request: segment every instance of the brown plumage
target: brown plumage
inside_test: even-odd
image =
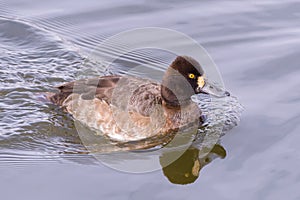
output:
[[[199,63],[192,58],[185,56],[178,56],[166,71],[161,84],[146,79],[128,76],[123,76],[115,75],[74,81],[58,86],[59,92],[48,97],[50,101],[64,108],[76,119],[93,129],[100,130],[101,134],[109,137],[110,139],[124,142],[141,140],[157,136],[160,137],[173,135],[181,128],[192,126],[198,127],[201,112],[197,105],[190,100],[191,96],[196,93],[202,92],[203,85],[199,86],[199,78],[203,78],[204,72]]]

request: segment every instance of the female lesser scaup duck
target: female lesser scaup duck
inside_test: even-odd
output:
[[[171,64],[166,71],[161,84],[146,79],[129,76],[112,75],[89,79],[85,79],[67,83],[57,87],[60,91],[56,94],[50,93],[47,98],[52,102],[66,109],[75,119],[96,130],[100,130],[102,134],[109,137],[110,139],[124,142],[140,140],[158,136],[162,137],[170,135],[185,127],[201,125],[201,112],[198,106],[191,101],[191,96],[197,93],[210,93],[209,90],[213,87],[206,81],[203,70],[199,63],[191,57],[183,56],[178,56]],[[219,96],[227,96],[230,94],[219,89],[214,91],[219,91]]]

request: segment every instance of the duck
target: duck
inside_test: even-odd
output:
[[[127,142],[145,140],[149,138],[158,137],[160,138],[167,137],[171,138],[181,130],[188,127],[192,127],[197,128],[203,124],[202,113],[199,107],[191,100],[191,96],[200,93],[221,97],[230,95],[227,91],[217,88],[207,80],[205,73],[201,65],[194,58],[187,56],[177,56],[173,62],[168,66],[163,76],[161,83],[149,79],[125,75],[110,75],[72,81],[57,86],[58,92],[54,93],[47,93],[47,99],[52,103],[62,108],[72,116],[73,118],[91,129],[113,141]]]

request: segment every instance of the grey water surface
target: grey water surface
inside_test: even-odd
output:
[[[176,0],[160,1],[110,1],[106,0],[74,1],[0,0],[0,199],[177,199],[220,199],[279,200],[283,199],[296,200],[300,199],[300,153],[299,148],[300,134],[300,92],[300,70],[299,66],[300,46],[300,0],[278,1],[274,0],[250,1],[226,1],[222,0],[206,1],[180,1]],[[161,27],[175,30],[188,35],[204,47],[218,66],[227,90],[236,96],[245,108],[238,126],[229,131],[221,140],[215,154],[210,157],[214,160],[201,169],[199,177],[191,184],[183,185],[171,183],[166,176],[166,171],[158,170],[154,172],[135,174],[117,171],[102,164],[86,151],[78,135],[72,119],[60,109],[40,100],[37,95],[47,91],[54,92],[53,86],[79,78],[88,77],[114,72],[122,73],[129,69],[118,66],[109,70],[96,61],[87,59],[95,46],[110,36],[130,29],[143,27]],[[165,67],[147,70],[158,76]],[[146,58],[150,57],[151,50],[136,55]],[[170,63],[169,56],[157,58],[165,63]]]

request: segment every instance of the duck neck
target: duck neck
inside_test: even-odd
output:
[[[179,75],[172,71],[170,72],[171,69],[169,68],[166,73],[162,81],[161,88],[161,95],[163,99],[167,106],[172,107],[179,107],[187,104],[191,101],[191,97],[194,93],[190,85],[184,78],[184,77]]]
[[[162,85],[161,89],[161,93],[163,100],[164,101],[166,106],[168,107],[172,107],[179,108],[180,106],[180,104],[175,94],[169,89],[165,86]]]
[[[172,108],[179,108],[183,106],[187,105],[191,102],[190,97],[184,98],[181,97],[179,101],[177,97],[168,87],[167,87],[163,85],[161,87],[161,95],[164,103],[167,107]]]

